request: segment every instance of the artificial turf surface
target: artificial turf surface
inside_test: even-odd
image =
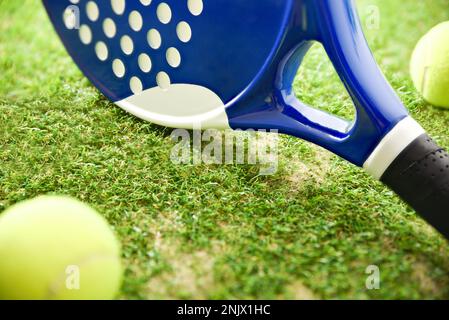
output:
[[[365,173],[326,151],[294,138],[282,137],[279,144],[279,170],[275,175],[259,176],[259,165],[176,165],[169,160],[174,144],[170,138],[172,130],[141,121],[122,111],[104,98],[83,76],[67,55],[52,28],[39,1],[32,0],[20,1],[0,0],[0,212],[20,201],[43,194],[71,195],[91,204],[105,216],[114,228],[123,245],[123,260],[126,270],[120,298],[158,299],[175,298],[317,298],[359,299],[412,298],[449,298],[449,247],[443,238],[430,228],[390,191]],[[408,72],[408,62],[413,48],[420,36],[437,23],[449,19],[449,0],[358,0],[358,4],[370,44],[381,67],[415,118],[445,147],[449,147],[449,112],[428,106],[414,90]],[[321,48],[314,47],[300,71],[295,85],[299,97],[306,102],[348,118],[354,116],[351,103]],[[381,273],[381,289],[370,291],[365,288],[368,265],[378,265]],[[380,10],[380,26],[372,28],[371,14],[376,7]]]

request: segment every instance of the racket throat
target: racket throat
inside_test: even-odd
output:
[[[277,99],[279,105],[282,113],[301,124],[299,125],[307,126],[313,129],[332,136],[338,139],[343,139],[347,137],[353,125],[353,121],[348,121],[344,119],[307,105],[299,101],[293,91],[289,93],[285,92],[280,92],[280,98]]]

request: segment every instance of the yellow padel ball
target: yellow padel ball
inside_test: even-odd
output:
[[[120,245],[105,219],[90,207],[72,198],[51,196],[44,196],[20,203],[0,214],[0,299],[113,299],[117,294],[121,284],[122,274]]]
[[[413,81],[417,89],[423,96],[426,101],[435,106],[449,108],[449,21],[440,24],[429,31],[418,43],[414,51],[411,61],[411,73]]]

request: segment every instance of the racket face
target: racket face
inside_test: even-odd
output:
[[[272,129],[313,142],[361,167],[379,143],[395,125],[408,116],[407,111],[380,71],[366,42],[353,0],[101,0],[43,0],[53,24],[69,53],[82,71],[103,94],[122,108],[138,117],[160,125],[179,128],[197,128]],[[357,113],[356,121],[349,122],[306,105],[297,100],[292,85],[298,69],[313,41],[322,43],[353,100]]]
[[[190,128],[196,126],[222,128],[229,127],[229,118],[225,108],[232,107],[233,103],[267,67],[285,32],[293,4],[290,0],[131,0],[43,0],[44,4],[54,25],[66,48],[82,71],[105,96],[126,110],[141,118],[166,126]]]

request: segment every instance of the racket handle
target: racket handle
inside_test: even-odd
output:
[[[381,180],[400,196],[401,198],[409,204],[430,224],[449,240],[449,155],[444,149],[440,147],[426,134],[422,134],[406,147],[382,175]]]

